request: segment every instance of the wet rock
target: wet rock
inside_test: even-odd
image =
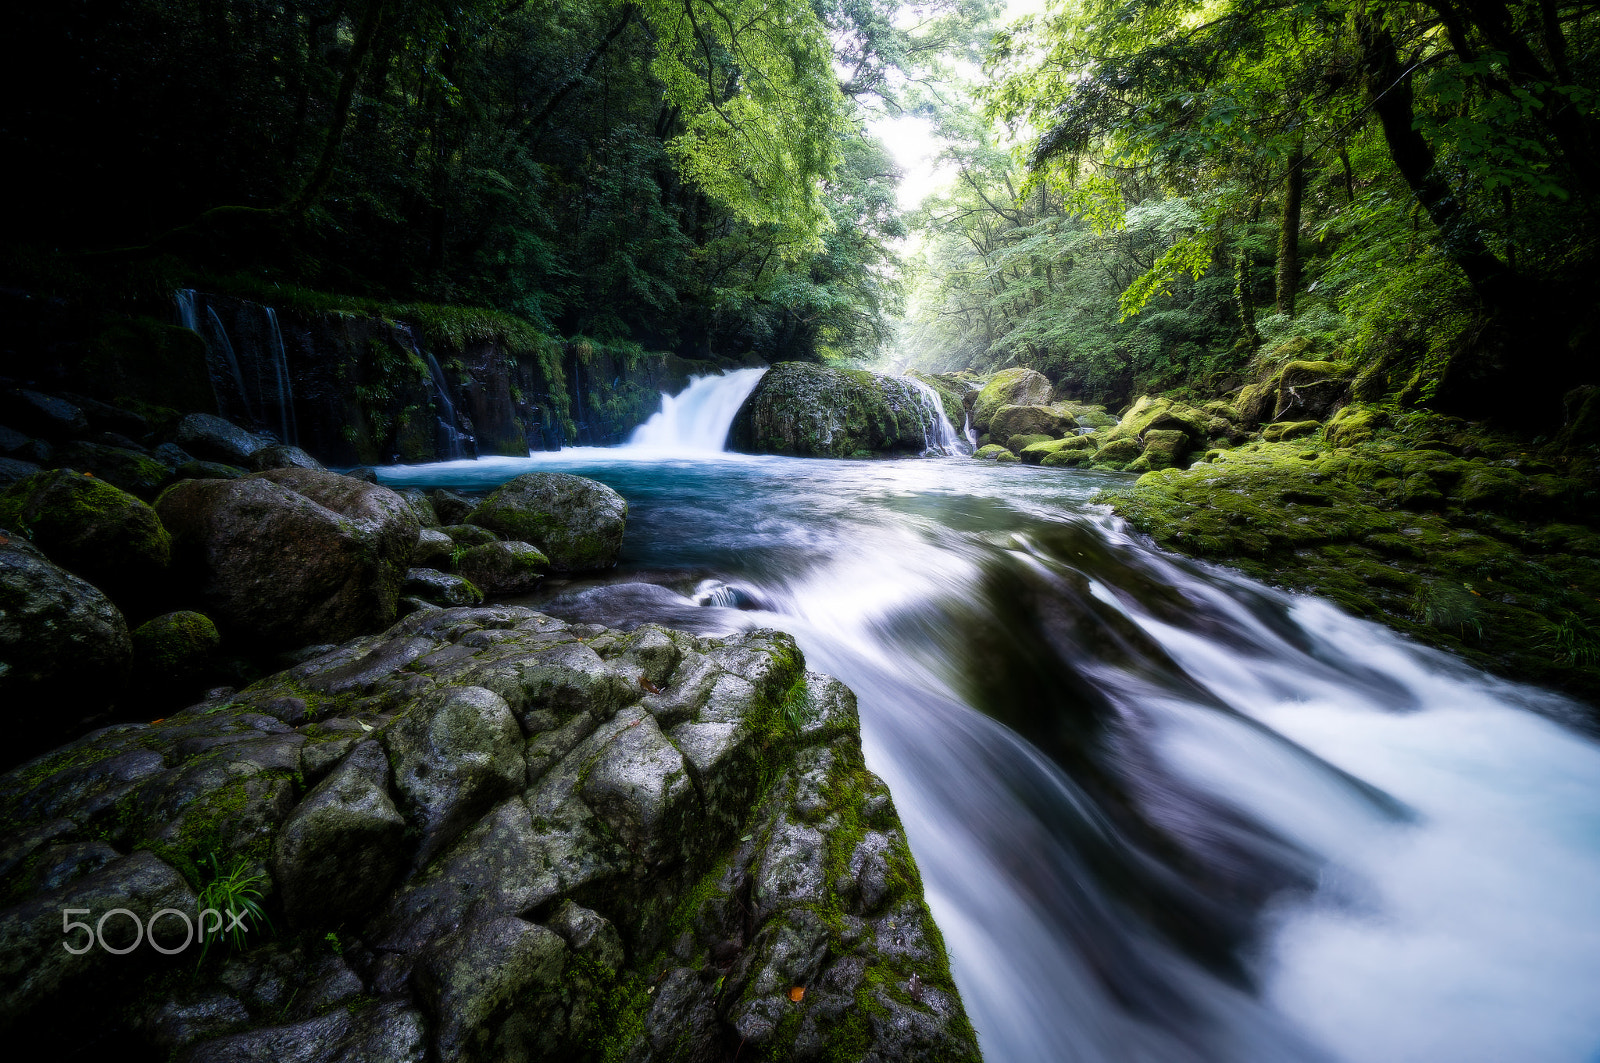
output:
[[[0,698],[13,739],[12,757],[51,739],[59,740],[70,733],[82,715],[104,708],[122,694],[132,662],[132,644],[123,616],[101,591],[48,561],[38,550],[0,529],[0,585]]]
[[[399,726],[385,732],[385,745],[394,768],[395,782],[408,818],[416,823],[422,836],[416,859],[420,866],[492,805],[519,789],[524,779],[521,732],[505,700],[483,687],[446,688],[424,699]]]
[[[798,362],[779,362],[764,375],[737,414],[730,431],[730,446],[743,452],[829,457],[866,456],[879,453],[920,453],[927,445],[930,414],[923,406],[922,392],[904,379],[857,370],[845,370]]]
[[[1072,459],[1072,464],[1087,462],[1103,442],[1095,435],[1074,435],[1060,439],[1031,444],[1018,454],[1025,464],[1050,465],[1067,465],[1068,461],[1050,461],[1053,455],[1065,459]]]
[[[250,1026],[252,1020],[249,1012],[232,994],[213,992],[188,1000],[168,1000],[161,1004],[149,1018],[148,1023],[155,1044],[169,1052],[175,1052],[194,1043]]]
[[[556,908],[545,924],[564,939],[573,953],[586,959],[604,969],[616,970],[621,968],[625,959],[622,942],[613,924],[598,914],[568,899]]]
[[[377,1063],[427,1063],[426,1023],[420,1013],[401,1002],[392,1001],[355,1013],[339,1007],[325,1014],[293,1024],[265,1027],[199,1044],[181,1058],[184,1063]]]
[[[628,505],[613,489],[593,480],[562,473],[528,473],[514,478],[490,494],[469,516],[470,523],[493,531],[501,537],[534,545],[548,557],[552,571],[567,573],[613,568],[621,550]]]
[[[1006,439],[1019,434],[1039,434],[1052,438],[1057,438],[1077,427],[1075,418],[1059,409],[1043,405],[1002,405],[993,414],[987,431],[996,439]]]
[[[457,546],[476,546],[498,541],[500,537],[487,528],[468,523],[443,525],[438,529]]]
[[[26,389],[0,389],[0,420],[22,432],[56,441],[83,435],[89,430],[89,420],[81,408],[63,399]]]
[[[15,459],[8,457],[0,457],[0,488],[27,478],[40,472],[42,467],[35,462]]]
[[[58,449],[49,464],[91,475],[142,499],[151,500],[172,477],[171,471],[159,461],[141,452],[121,447],[78,441]]]
[[[432,491],[429,496],[440,524],[460,524],[466,522],[467,516],[477,505],[476,501],[446,489],[440,488]]]
[[[284,468],[234,481],[198,480],[178,483],[159,498],[156,509],[173,537],[175,562],[195,585],[208,613],[226,630],[246,633],[260,644],[287,648],[311,641],[334,641],[387,626],[395,617],[395,602],[419,531],[410,510],[393,492],[327,472]]]
[[[466,606],[475,605],[482,601],[484,596],[475,584],[462,576],[444,573],[430,568],[410,568],[400,591],[402,595],[418,599],[430,604],[441,606]]]
[[[1015,454],[1002,445],[990,443],[978,448],[972,455],[973,459],[1006,462],[1021,460]]]
[[[413,550],[412,561],[415,566],[443,569],[448,567],[456,545],[452,539],[437,528],[423,527],[419,532],[417,543]]]
[[[527,542],[497,541],[468,548],[455,559],[458,572],[488,596],[496,597],[531,593],[538,585],[551,566],[550,558]]]
[[[281,444],[270,444],[252,452],[248,456],[249,467],[257,472],[287,468],[325,470],[324,466],[307,452],[296,446]]]
[[[315,925],[320,922],[337,922],[361,915],[385,895],[405,862],[401,843],[406,824],[391,800],[387,788],[389,766],[380,743],[368,740],[357,745],[339,766],[304,798],[277,837],[273,853],[273,876],[281,892],[283,908],[292,925]]]
[[[220,635],[211,620],[203,614],[192,611],[180,611],[160,615],[138,626],[132,633],[135,672],[139,682],[147,688],[186,688],[202,678],[208,671],[220,646]]]
[[[995,373],[977,395],[972,412],[972,424],[980,432],[991,432],[991,421],[1002,406],[1034,406],[1048,403],[1052,392],[1052,386],[1047,378],[1033,370],[1021,367],[1015,367]]]
[[[162,954],[144,946],[136,958],[118,953],[132,953],[152,915],[165,909],[195,912],[195,896],[178,872],[147,851],[115,859],[91,874],[56,889],[37,894],[0,915],[0,1030],[10,1029],[25,1018],[38,1018],[38,1009],[65,1010],[106,979],[119,980],[143,961],[163,959]],[[94,946],[84,949],[86,931],[76,930],[69,940],[74,950],[64,949],[63,910],[85,910],[99,932]],[[182,920],[171,918],[156,922],[157,944],[178,950],[184,939]],[[103,918],[114,909],[125,909],[133,915]]]
[[[41,464],[50,460],[55,449],[47,442],[29,436],[4,425],[0,425],[0,457],[15,459],[19,461]]]
[[[437,1058],[463,1061],[555,1058],[575,1031],[568,1030],[561,996],[567,949],[561,938],[549,929],[511,916],[503,916],[468,925],[443,937],[429,949],[417,972],[418,993],[435,1024],[431,1043]]]
[[[248,467],[253,454],[270,443],[217,416],[200,413],[186,415],[179,423],[173,441],[184,450],[200,459],[236,466]]]
[[[171,558],[171,542],[155,511],[137,498],[103,481],[63,470],[39,473],[8,488],[0,496],[0,527],[27,531],[33,544],[56,563],[96,585],[118,600],[128,602],[152,594],[164,577]]]
[[[397,492],[411,508],[422,529],[434,529],[440,526],[441,522],[431,500],[427,494],[418,488],[406,488]]]

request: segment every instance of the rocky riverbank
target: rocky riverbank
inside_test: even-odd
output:
[[[626,530],[627,502],[594,480],[558,473],[525,473],[483,497],[390,490],[205,414],[180,419],[156,447],[70,441],[89,430],[82,407],[58,396],[11,392],[12,407],[72,421],[60,454],[127,452],[122,462],[47,469],[14,458],[0,503],[0,688],[10,733],[0,791],[0,1030],[30,1038],[69,1021],[91,995],[101,1019],[78,1047],[138,1058],[339,1060],[978,1059],[978,1052],[889,793],[864,765],[853,694],[833,679],[807,671],[792,638],[770,631],[709,640],[650,625],[622,632],[483,601],[531,592],[547,575],[590,573],[616,565]],[[226,927],[206,924],[206,909],[229,913]]]
[[[1385,388],[1342,362],[1290,362],[1222,399],[1197,404],[1143,396],[1112,424],[1073,424],[1073,404],[1051,400],[1047,379],[1029,370],[1007,370],[967,393],[976,421],[992,438],[1012,434],[977,451],[980,458],[1142,473],[1136,482],[1098,497],[1165,548],[1234,566],[1264,581],[1317,594],[1504,676],[1555,687],[1600,706],[1600,413],[1593,392],[1574,393],[1563,421],[1543,437],[1528,437],[1379,400]],[[1044,438],[1014,431],[1016,426],[1037,428]]]

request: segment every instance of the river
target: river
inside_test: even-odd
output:
[[[636,434],[634,445],[380,469],[385,484],[485,490],[527,470],[571,471],[612,485],[631,505],[622,563],[603,579],[554,586],[528,603],[565,617],[625,626],[652,620],[713,635],[761,625],[794,633],[813,668],[839,676],[859,695],[868,765],[890,784],[985,1056],[994,1063],[1309,1060],[1521,1063],[1600,1060],[1600,746],[1582,730],[1582,708],[1551,694],[1494,678],[1333,607],[1154,549],[1088,499],[1123,476],[939,457],[857,462],[722,454],[726,426],[758,370],[698,382]]]

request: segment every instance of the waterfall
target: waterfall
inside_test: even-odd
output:
[[[208,373],[219,413],[230,420],[275,432],[283,443],[299,443],[292,380],[283,334],[274,308],[251,302],[230,300],[221,305],[233,327],[232,335],[217,308],[206,296],[190,288],[173,293],[179,323],[199,335],[204,343]]]
[[[282,442],[298,446],[298,429],[295,416],[293,393],[285,346],[275,310],[271,307],[263,307],[268,327],[268,336],[274,383],[273,398]]]
[[[919,398],[921,418],[924,435],[924,454],[950,456],[958,454],[970,454],[973,449],[962,436],[956,432],[944,411],[942,400],[935,389],[926,383],[913,377],[904,376],[900,378],[915,389]]]
[[[429,371],[429,387],[431,395],[440,410],[436,415],[436,441],[443,460],[456,460],[475,456],[475,439],[460,429],[460,423],[451,394],[449,381],[433,353],[420,351],[413,339],[413,351],[424,359]]]
[[[694,377],[683,391],[673,396],[663,392],[661,409],[634,431],[626,446],[631,450],[649,450],[661,452],[718,453],[725,451],[727,437],[736,414],[767,369],[761,367],[738,370],[713,376]]]

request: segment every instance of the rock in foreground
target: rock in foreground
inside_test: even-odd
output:
[[[769,631],[710,641],[649,625],[625,634],[512,607],[419,612],[382,635],[358,640],[225,700],[203,704],[157,724],[110,728],[0,778],[0,822],[7,824],[0,875],[0,1030],[45,1029],[93,995],[100,1013],[181,1059],[550,1060],[780,1059],[977,1060],[978,1054],[888,792],[863,766],[853,695],[835,680],[807,671],[791,639]],[[211,853],[263,876],[273,921],[289,934],[195,966],[194,951],[71,954],[61,948],[60,909],[191,910]]]

